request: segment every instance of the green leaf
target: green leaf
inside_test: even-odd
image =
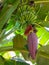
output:
[[[9,60],[5,62],[4,65],[31,65],[25,62],[26,61],[23,62],[11,60]],[[21,59],[21,61],[22,61],[22,60]]]
[[[13,50],[13,46],[9,46],[5,47],[0,47],[0,52],[9,51]]]
[[[29,57],[30,59],[29,55],[29,52],[27,51],[21,51],[22,54],[25,60],[30,60]]]
[[[0,65],[4,65],[5,60],[0,54]]]
[[[49,32],[47,31],[46,30],[44,27],[36,29],[38,30],[37,34],[39,41],[39,43],[43,45],[46,44],[46,43],[49,39]],[[48,44],[48,43],[47,42],[47,44]]]
[[[8,20],[11,16],[14,11],[15,11],[15,8],[16,10],[18,6],[20,1],[19,0],[14,3],[13,4],[9,9],[4,12],[4,13],[0,18],[0,31],[4,25]]]
[[[41,26],[45,27],[49,27],[49,21],[43,21],[41,24]]]
[[[10,64],[15,65],[16,65],[15,62],[16,61],[6,60],[4,64],[5,65],[12,65]]]
[[[48,6],[49,6],[49,1],[48,0],[37,0],[37,1],[35,0],[35,10],[37,14],[37,18],[38,20],[35,21],[38,21],[37,23],[39,24],[40,22],[41,26],[44,26],[44,27],[49,27],[48,15],[49,15],[48,12],[49,12],[49,7]],[[47,18],[47,19],[46,18]],[[39,21],[38,20],[39,20]],[[46,21],[45,20],[46,20]]]
[[[44,44],[48,41],[46,40],[49,40],[49,35],[48,37],[49,33],[47,32],[46,34],[46,31],[40,41],[40,44]],[[47,44],[48,44],[48,43],[47,42]]]

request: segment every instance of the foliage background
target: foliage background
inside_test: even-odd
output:
[[[29,64],[25,62],[28,61],[28,62],[30,61],[35,64],[37,63],[37,65],[44,65],[42,64],[47,65],[49,65],[49,49],[48,51],[49,47],[49,31],[45,28],[48,27],[49,29],[49,0],[34,0],[34,2],[35,3],[31,4],[30,3],[31,0],[1,0],[0,3],[0,64],[3,65],[11,65],[9,64],[17,65],[15,64],[20,65],[26,65],[24,64],[28,65]],[[25,46],[27,44],[26,37],[24,35],[25,28],[28,27],[26,26],[30,24],[34,24],[37,30],[38,41],[39,45],[38,43],[38,49],[37,56],[36,60],[34,60],[30,58],[28,58],[28,51]],[[16,55],[15,57],[11,57],[11,56],[8,51],[14,51]]]

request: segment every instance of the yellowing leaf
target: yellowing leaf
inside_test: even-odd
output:
[[[45,46],[44,46],[38,49],[36,62],[37,62],[37,65],[49,65],[49,45]]]
[[[27,41],[26,43],[26,39],[24,39],[22,35],[19,34],[15,36],[13,40],[13,47],[18,50],[23,50],[25,45],[26,45]]]

